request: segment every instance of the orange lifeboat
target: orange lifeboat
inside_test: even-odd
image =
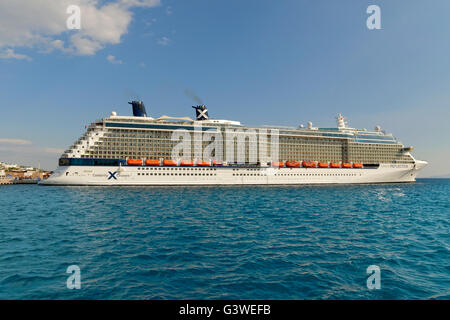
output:
[[[300,162],[296,161],[287,161],[286,164],[287,167],[300,167]]]
[[[361,163],[353,163],[353,168],[363,168],[363,164]]]
[[[159,166],[160,164],[160,160],[154,160],[148,159],[145,161],[145,165],[150,166]]]
[[[330,167],[333,168],[340,168],[340,164],[338,163],[330,163]]]
[[[172,160],[164,160],[163,163],[164,166],[176,166],[177,164],[177,162]]]
[[[316,167],[316,163],[312,161],[303,161],[302,164],[303,167]]]
[[[328,168],[329,166],[329,164],[327,163],[319,162],[318,165],[319,168]]]
[[[129,164],[127,165],[142,165],[143,163],[144,162],[140,159],[128,159],[127,163]]]
[[[190,160],[183,160],[180,162],[180,166],[193,166],[194,164],[194,162]]]
[[[207,167],[211,166],[211,162],[209,161],[198,161],[197,164],[197,166]]]
[[[275,167],[283,167],[284,166],[284,162],[272,162],[272,166]]]
[[[342,168],[351,168],[352,167],[351,163],[342,163]]]
[[[214,160],[213,163],[214,166],[222,166],[223,164],[224,163],[220,162]]]

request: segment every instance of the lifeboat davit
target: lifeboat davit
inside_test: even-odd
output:
[[[319,168],[328,168],[329,166],[329,164],[327,163],[319,162],[318,165]]]
[[[302,164],[303,167],[316,167],[316,163],[312,161],[303,161]]]
[[[300,167],[300,162],[296,161],[287,161],[286,164],[287,167]]]
[[[159,166],[160,164],[160,160],[154,160],[148,159],[145,161],[145,165],[150,166]]]
[[[351,168],[352,167],[351,163],[342,163],[342,168]]]
[[[272,166],[275,167],[283,167],[284,166],[284,162],[272,162]]]
[[[221,166],[224,164],[222,162],[216,161],[214,159],[213,164],[215,166]]]
[[[198,161],[197,164],[197,166],[207,167],[211,166],[211,162],[209,161]]]
[[[363,168],[363,164],[361,163],[353,163],[353,168]]]
[[[333,168],[340,168],[340,164],[338,163],[330,163],[330,167]]]
[[[164,166],[176,166],[177,164],[177,162],[172,160],[164,160],[163,163]]]
[[[127,162],[128,165],[142,165],[143,163],[144,162],[140,159],[128,159]]]
[[[193,166],[194,164],[194,162],[190,160],[183,160],[180,162],[180,166]]]

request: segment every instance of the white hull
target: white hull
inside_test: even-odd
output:
[[[150,185],[158,186],[185,185],[293,185],[316,184],[353,184],[376,183],[395,183],[414,182],[418,173],[428,163],[417,160],[415,164],[382,164],[377,168],[350,169],[340,168],[277,168],[211,167],[204,168],[198,167],[148,167],[144,166],[138,167],[130,166],[118,167],[96,166],[69,166],[59,167],[49,179],[41,181],[40,185],[94,185],[101,186]]]

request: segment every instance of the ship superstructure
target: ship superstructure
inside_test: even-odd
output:
[[[148,117],[143,101],[132,101],[133,116],[119,116],[113,111],[110,116],[92,123],[83,135],[60,157],[58,170],[42,184],[111,185],[137,185],[236,184],[287,184],[409,182],[415,181],[417,173],[425,166],[427,162],[415,160],[411,153],[413,147],[406,147],[391,134],[387,133],[377,126],[373,131],[349,127],[345,118],[338,114],[336,127],[320,128],[308,123],[306,127],[246,127],[237,121],[210,119],[206,105],[194,106],[197,118],[162,116],[158,118]],[[177,151],[184,138],[184,150]]]

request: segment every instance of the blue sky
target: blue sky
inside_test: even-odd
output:
[[[87,21],[88,31],[83,31],[83,9],[81,13],[82,30],[63,30],[67,13],[32,9],[38,17],[20,16],[34,1],[19,0],[24,10],[18,10],[8,1],[0,5],[0,22],[10,9],[19,15],[16,19],[0,25],[0,105],[1,109],[0,160],[36,165],[40,161],[42,168],[55,169],[60,152],[73,143],[84,132],[84,125],[108,115],[113,110],[123,115],[131,113],[127,102],[134,98],[143,99],[150,115],[194,116],[191,107],[195,102],[185,94],[186,88],[194,91],[208,107],[211,117],[241,121],[248,125],[300,125],[311,121],[318,126],[334,126],[336,113],[341,112],[348,118],[351,126],[372,129],[376,124],[392,133],[404,143],[415,147],[414,157],[431,162],[422,175],[429,176],[449,174],[448,160],[450,156],[449,142],[450,90],[450,2],[445,0],[423,1],[386,1],[374,0],[312,1],[290,0],[282,1],[248,0],[209,1],[205,0],[118,0],[110,1],[76,0],[92,9]],[[366,9],[371,3],[381,7],[381,30],[368,30],[366,26]],[[104,6],[121,3],[114,19],[107,19],[104,26],[92,22],[108,13]],[[85,32],[82,37],[92,39],[91,52],[73,40],[77,32]],[[64,47],[57,47],[55,40],[63,42]]]

